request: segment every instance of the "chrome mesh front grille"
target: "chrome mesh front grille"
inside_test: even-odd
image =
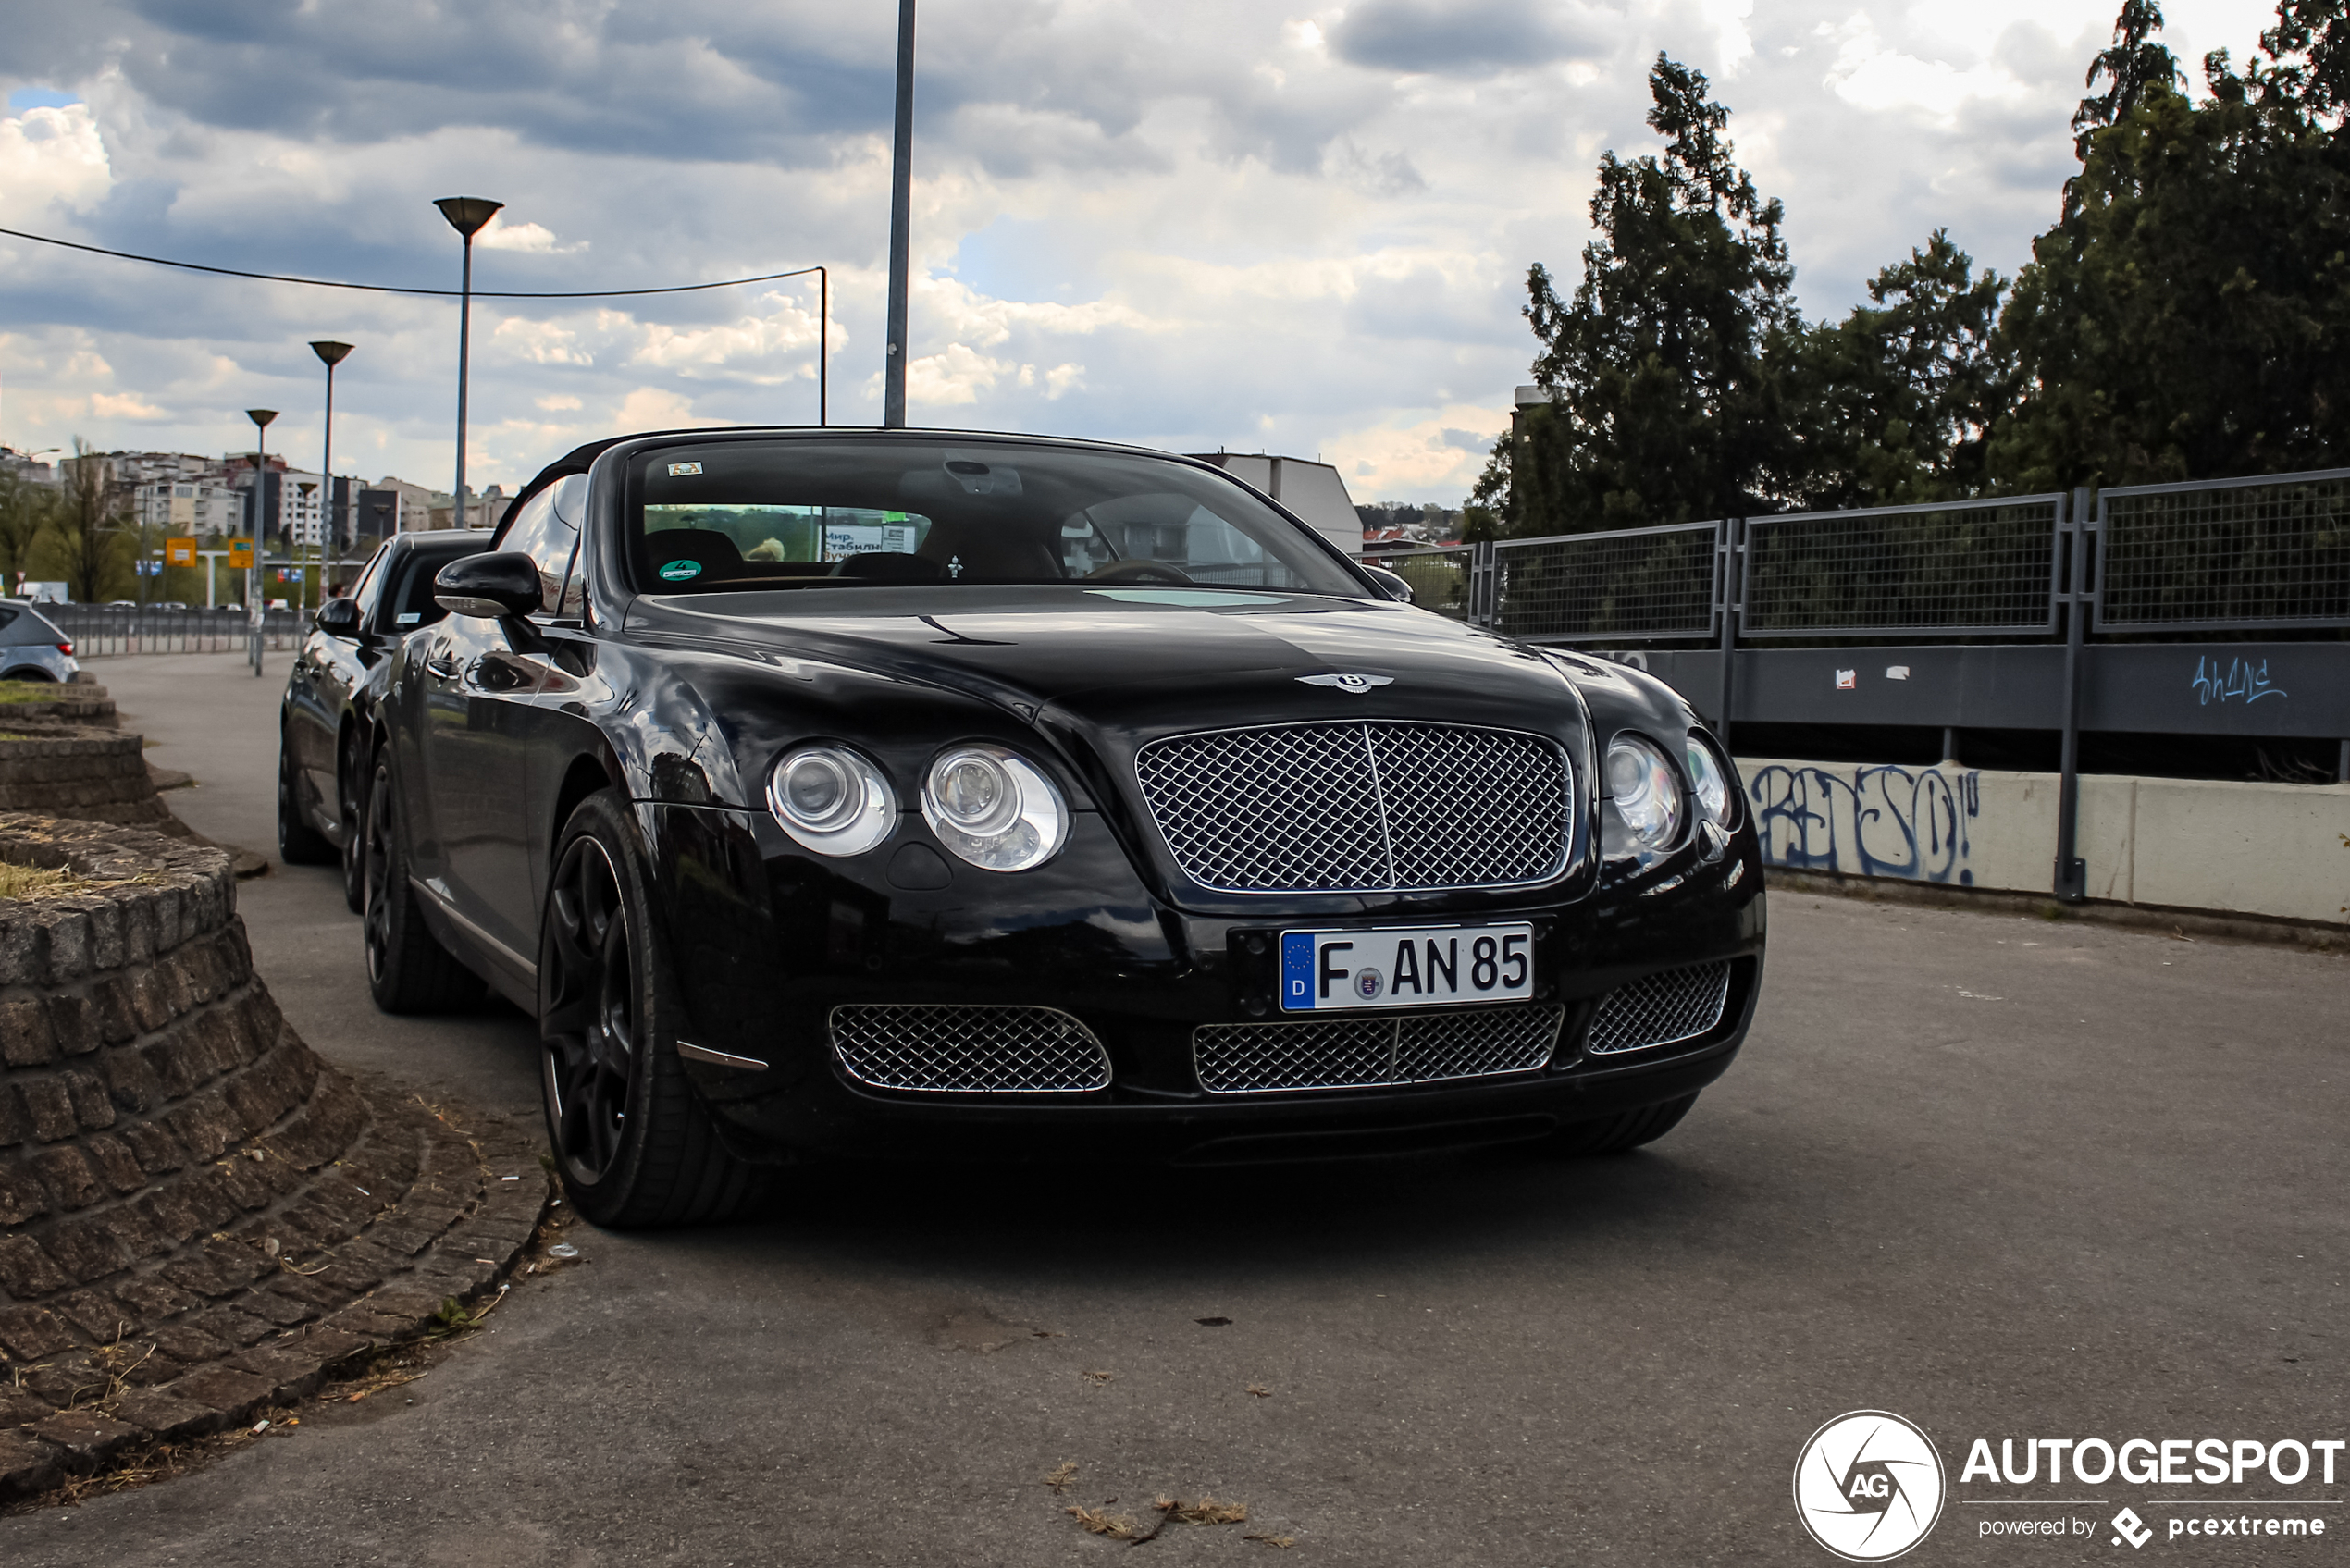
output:
[[[1571,775],[1562,748],[1552,740],[1515,732],[1439,724],[1375,721],[1240,729],[1162,739],[1141,749],[1136,776],[1153,818],[1182,871],[1202,887],[1230,892],[1409,891],[1521,885],[1551,880],[1564,870],[1572,820]]]
[[[832,1010],[831,1028],[835,1053],[844,1068],[860,1082],[880,1089],[957,1093],[1078,1093],[1103,1089],[1111,1080],[1108,1058],[1099,1041],[1079,1019],[1056,1009],[1039,1006],[935,1005],[842,1005]]]
[[[1725,1007],[1731,966],[1727,960],[1657,972],[1613,991],[1602,999],[1590,1024],[1587,1050],[1592,1055],[1604,1055],[1681,1042],[1701,1036],[1718,1025]]]
[[[1551,1005],[1515,1005],[1449,1013],[1397,1013],[1268,1023],[1201,1026],[1193,1033],[1195,1066],[1202,1088],[1216,1094],[1408,1084],[1538,1070],[1548,1062],[1555,1043],[1563,1009]]]

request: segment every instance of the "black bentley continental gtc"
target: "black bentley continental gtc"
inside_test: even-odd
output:
[[[446,619],[406,638],[379,704],[365,828],[365,939],[376,999],[391,1011],[432,1009],[487,982],[540,1020],[546,1117],[563,1182],[581,1213],[604,1225],[679,1225],[729,1211],[775,1167],[816,1156],[1118,1156],[1205,1164],[1282,1161],[1526,1141],[1581,1154],[1627,1149],[1666,1132],[1738,1049],[1760,986],[1765,914],[1758,846],[1728,759],[1672,691],[1634,670],[1512,643],[1401,602],[1402,583],[1354,564],[1273,501],[1205,463],[1083,442],[945,432],[730,429],[634,436],[575,451],[525,488],[493,546],[439,573]]]

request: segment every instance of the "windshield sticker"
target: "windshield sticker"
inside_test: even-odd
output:
[[[1290,601],[1283,597],[1229,591],[1204,591],[1171,589],[1137,589],[1097,588],[1085,590],[1092,594],[1123,602],[1171,605],[1185,607],[1223,607],[1252,604],[1282,604]]]
[[[688,581],[699,575],[703,569],[701,563],[694,561],[681,559],[665,563],[658,569],[658,574],[663,581],[679,582]]]
[[[668,476],[695,475],[702,475],[703,470],[701,462],[697,461],[674,463],[667,465]]]

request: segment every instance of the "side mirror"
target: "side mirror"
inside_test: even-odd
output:
[[[436,602],[453,614],[489,619],[526,616],[541,609],[542,588],[538,564],[528,554],[509,551],[482,553],[459,559],[441,568],[434,581]]]
[[[361,625],[361,614],[356,601],[348,598],[335,598],[320,606],[314,618],[314,623],[318,630],[339,637],[352,637],[358,635]]]
[[[1399,574],[1390,569],[1367,562],[1358,562],[1362,570],[1373,578],[1390,599],[1408,604],[1414,602],[1414,592],[1408,581]]]

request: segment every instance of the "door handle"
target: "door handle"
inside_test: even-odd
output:
[[[454,680],[459,675],[459,665],[454,656],[444,648],[436,649],[426,662],[427,671],[439,678]]]

